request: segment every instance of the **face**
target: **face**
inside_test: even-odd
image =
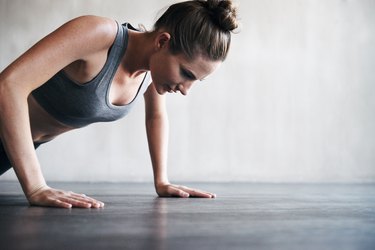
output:
[[[169,52],[168,39],[166,39],[164,45],[162,42],[159,48],[150,59],[150,69],[154,85],[158,93],[162,95],[168,92],[171,93],[175,93],[179,92],[184,95],[187,95],[188,91],[197,81],[201,81],[213,72],[221,63],[221,61],[212,61],[202,56],[197,56],[193,59],[189,59],[182,54],[175,55]]]

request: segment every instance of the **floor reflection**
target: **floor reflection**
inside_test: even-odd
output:
[[[152,220],[154,224],[153,226],[152,224],[152,240],[153,244],[152,249],[161,250],[167,249],[167,245],[166,245],[168,234],[168,221],[167,217],[168,211],[168,205],[167,198],[162,198],[156,197],[158,198],[154,198],[153,202],[152,211]]]

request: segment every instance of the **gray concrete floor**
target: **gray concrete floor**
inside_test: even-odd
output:
[[[324,249],[375,249],[375,185],[311,184],[193,184],[194,187],[208,190],[219,194],[217,199],[198,199],[156,198],[152,184],[121,184],[55,183],[50,185],[59,188],[85,193],[105,202],[106,206],[102,209],[64,209],[29,207],[17,182],[0,182],[0,249],[176,249],[180,250],[211,249],[285,249],[289,250]]]

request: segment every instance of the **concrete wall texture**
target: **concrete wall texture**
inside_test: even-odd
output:
[[[375,52],[375,0],[238,0],[242,25],[241,32],[233,36],[233,42],[229,57],[219,70],[201,84],[197,84],[188,97],[177,95],[168,95],[168,105],[170,124],[169,175],[172,181],[237,181],[282,182],[375,182],[375,176]],[[141,101],[129,116],[114,123],[90,125],[86,128],[65,134],[37,150],[46,179],[52,181],[153,181],[144,126],[144,106]],[[110,17],[121,22],[129,22],[135,25],[141,23],[150,29],[159,11],[175,1],[163,0],[111,0],[107,1],[93,0],[0,0],[0,66],[1,70],[34,43],[66,21],[79,15],[92,14]],[[8,171],[0,180],[16,179],[13,171]]]

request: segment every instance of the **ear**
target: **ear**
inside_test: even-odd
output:
[[[167,46],[168,46],[169,42],[171,38],[171,35],[167,32],[163,32],[158,34],[155,40],[155,47],[158,51],[159,50]]]

